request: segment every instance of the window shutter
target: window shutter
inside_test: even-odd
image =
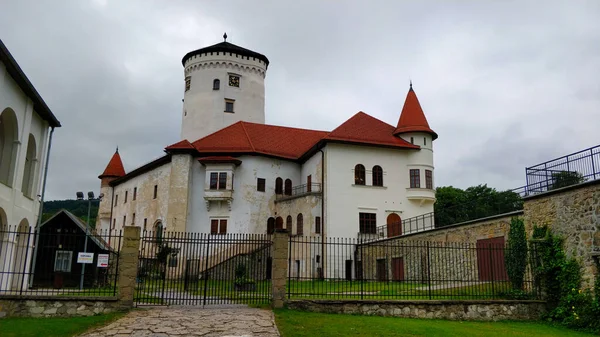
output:
[[[221,219],[220,222],[219,234],[223,234],[227,233],[227,220],[225,219]]]
[[[211,222],[211,234],[217,234],[218,232],[218,225],[219,221],[215,219],[212,219]]]

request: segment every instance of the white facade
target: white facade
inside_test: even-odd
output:
[[[182,116],[181,139],[196,140],[241,120],[265,124],[265,91],[264,80],[266,75],[267,65],[264,61],[254,58],[241,55],[222,52],[213,52],[193,56],[185,61],[184,70],[186,83]],[[226,102],[232,103],[233,107],[232,111],[226,111]],[[233,82],[230,83],[230,76]],[[214,82],[218,80],[218,85]],[[238,79],[237,83],[234,78]]]
[[[9,63],[0,62],[0,271],[18,272],[29,268],[30,261],[24,258],[32,252],[25,252],[27,246],[32,247],[27,241],[30,226],[35,226],[38,220],[40,201],[38,197],[41,189],[50,128],[61,125],[55,120],[51,123],[42,117],[37,110],[41,97],[30,97],[27,93],[35,90],[2,44],[2,59]],[[0,280],[0,290],[18,289],[22,286],[26,287],[28,280],[21,275],[10,276],[4,273]]]

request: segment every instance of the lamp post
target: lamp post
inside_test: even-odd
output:
[[[93,192],[89,190],[88,195],[88,210],[86,224],[85,232],[84,251],[82,252],[86,253],[87,251],[88,233],[90,217],[91,206],[91,202],[94,200],[100,201],[103,196],[102,192],[97,199],[95,197]],[[84,262],[81,269],[80,284],[80,290],[84,289],[83,288],[84,277],[86,264]],[[83,192],[76,192],[77,200],[84,200],[84,196]]]

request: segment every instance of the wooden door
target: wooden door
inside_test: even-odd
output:
[[[377,262],[377,280],[380,281],[387,281],[388,279],[386,264],[386,259],[378,259]]]
[[[395,213],[392,213],[388,215],[386,223],[387,225],[387,237],[393,237],[398,236],[402,234],[402,226],[401,219],[399,215]]]
[[[403,281],[404,279],[404,264],[403,257],[398,257],[396,258],[392,258],[392,277],[393,281]]]
[[[508,276],[506,272],[504,254],[504,245],[505,241],[503,236],[494,238],[478,240],[476,244],[477,250],[477,259],[479,279],[481,281],[501,281],[508,280]]]

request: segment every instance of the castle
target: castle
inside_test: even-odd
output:
[[[227,42],[223,42],[190,52],[183,57],[184,77],[184,95],[182,115],[181,141],[164,147],[165,155],[126,174],[118,149],[100,176],[102,198],[96,228],[101,230],[120,229],[126,225],[138,226],[145,230],[161,233],[165,230],[212,233],[269,233],[278,228],[285,228],[293,235],[319,235],[331,237],[358,237],[375,235],[377,226],[388,224],[388,234],[397,235],[407,231],[402,220],[432,212],[435,200],[433,154],[433,142],[438,136],[430,127],[411,84],[396,127],[363,112],[356,113],[332,131],[309,130],[265,124],[265,78],[269,64],[267,56]]]

